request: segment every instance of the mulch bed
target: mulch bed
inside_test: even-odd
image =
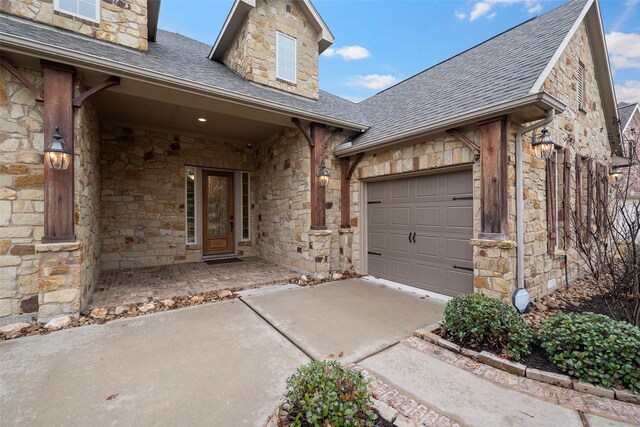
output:
[[[619,304],[611,304],[613,301],[613,297],[607,294],[597,295],[588,300],[582,301],[578,307],[568,306],[564,308],[564,312],[585,313],[593,313],[606,315],[618,321],[624,320],[626,315],[623,307]]]
[[[550,361],[547,354],[545,350],[536,343],[531,346],[531,355],[521,363],[529,367],[537,369],[548,372],[559,374],[563,374],[554,363]]]

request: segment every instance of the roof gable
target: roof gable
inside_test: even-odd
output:
[[[256,7],[256,0],[235,0],[228,16],[209,54],[209,59],[220,61],[230,46],[235,36],[242,26],[242,24],[250,11]],[[294,0],[298,6],[302,9],[312,25],[318,33],[318,54],[320,54],[333,44],[334,38],[330,30],[313,5],[310,0]]]

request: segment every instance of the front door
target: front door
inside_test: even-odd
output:
[[[233,181],[233,173],[210,171],[203,171],[203,254],[208,255],[232,253],[234,249],[233,227],[234,223],[233,212],[234,212],[233,201],[234,188]]]

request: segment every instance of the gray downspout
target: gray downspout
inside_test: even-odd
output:
[[[516,155],[516,245],[517,261],[516,265],[517,275],[517,289],[525,289],[524,278],[524,236],[523,177],[522,150],[522,136],[525,134],[549,123],[555,118],[555,110],[551,109],[546,111],[547,117],[540,121],[526,127],[520,126],[516,133],[516,145],[515,149]]]

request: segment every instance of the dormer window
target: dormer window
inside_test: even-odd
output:
[[[54,9],[57,11],[84,19],[94,22],[100,22],[100,0],[54,0]]]
[[[295,84],[296,82],[296,54],[297,56],[296,47],[296,39],[280,32],[277,32],[276,41],[276,77],[287,82]]]

